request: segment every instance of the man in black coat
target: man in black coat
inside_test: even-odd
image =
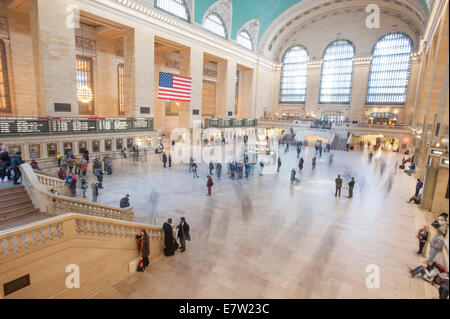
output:
[[[11,159],[9,154],[6,149],[5,147],[4,149],[0,149],[0,181],[3,182],[5,176],[9,175],[7,172],[8,169],[11,164]]]
[[[126,196],[120,200],[120,208],[125,208],[130,207],[129,196],[131,195],[127,194],[126,195]]]
[[[164,165],[164,168],[166,168],[166,164],[168,160],[167,157],[166,153],[165,152],[162,156],[162,161]]]
[[[184,252],[186,249],[186,240],[189,241],[191,240],[189,232],[190,229],[188,223],[187,225],[186,221],[184,217],[182,217],[180,223],[177,227],[178,231],[177,238],[181,239],[180,240],[181,248],[180,247],[181,252]]]
[[[177,247],[176,241],[173,236],[172,219],[170,218],[163,226],[164,236],[164,240],[165,246],[164,250],[165,256],[173,256]]]

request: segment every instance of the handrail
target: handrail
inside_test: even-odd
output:
[[[41,248],[44,245],[48,245],[56,243],[61,240],[66,240],[71,237],[88,236],[94,237],[99,236],[117,239],[135,240],[135,235],[143,229],[146,230],[150,240],[155,240],[162,241],[164,235],[162,227],[154,226],[127,221],[115,220],[105,218],[88,216],[81,214],[68,213],[10,229],[4,231],[0,231],[0,264],[13,258],[28,254],[33,250]]]
[[[49,215],[54,214],[58,214],[62,212],[71,213],[76,213],[101,217],[105,217],[115,219],[132,221],[134,218],[134,213],[131,207],[124,209],[85,201],[61,195],[56,195],[49,192],[40,181],[47,181],[50,183],[56,183],[55,179],[51,179],[43,175],[35,174],[33,170],[29,164],[25,163],[20,166],[25,182],[25,187],[31,198],[33,203],[42,211],[47,213]]]
[[[50,187],[50,188],[55,187],[61,187],[65,186],[65,181],[63,180],[39,173],[38,173],[35,171],[34,171],[39,181],[42,185]]]

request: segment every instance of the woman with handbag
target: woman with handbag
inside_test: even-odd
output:
[[[147,233],[145,230],[141,230],[140,234],[136,235],[136,239],[138,239],[138,248],[142,255],[143,265],[143,269],[144,271],[147,266],[149,266],[149,259],[150,251],[149,238]]]
[[[422,254],[423,250],[424,247],[428,239],[428,234],[429,236],[428,230],[428,226],[424,225],[419,231],[417,237],[419,241],[419,249],[417,253],[418,255]]]

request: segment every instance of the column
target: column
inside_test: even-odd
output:
[[[217,73],[216,96],[216,118],[228,118],[228,112],[232,112],[234,116],[235,97],[236,79],[236,63],[231,61],[222,61],[217,64]]]
[[[76,78],[76,65],[75,34],[73,26],[66,25],[67,17],[66,8],[73,1],[65,0],[56,1],[52,0],[29,0],[30,20],[30,24],[34,61],[35,73],[36,77],[35,81],[38,104],[38,112],[40,116],[78,116],[78,108]],[[71,112],[66,112],[62,113],[54,112],[54,103],[66,103],[71,104]]]
[[[192,78],[192,85],[191,102],[180,102],[179,121],[180,128],[192,128],[194,124],[194,121],[200,121],[197,123],[201,123],[202,115],[202,98],[203,76],[203,52],[199,47],[186,48],[188,47],[180,49],[180,75],[190,77]],[[198,110],[198,115],[193,114],[193,110]]]
[[[136,107],[135,114],[140,117],[154,117],[155,113],[154,100],[155,80],[154,76],[155,66],[154,39],[154,34],[152,30],[148,28],[135,28],[135,35],[135,99]],[[150,108],[150,114],[140,114],[141,107],[146,107]]]
[[[365,60],[361,61],[354,61],[354,69],[352,83],[352,95],[350,105],[349,116],[349,120],[351,124],[354,121],[359,121],[363,122],[366,103],[366,94],[368,85],[368,81],[370,69],[370,60]]]
[[[95,93],[95,101],[96,115],[108,117],[118,117],[118,73],[117,64],[115,61],[115,47],[114,40],[101,36],[97,36],[96,42],[97,52],[97,56],[96,61],[97,63],[94,74],[95,78],[94,85]]]
[[[123,36],[124,42],[124,93],[125,115],[127,117],[135,117],[136,115],[135,85],[135,31],[130,29],[125,31]]]
[[[319,99],[320,85],[321,68],[321,64],[308,64],[308,74],[307,79],[305,109],[305,113],[317,113],[317,108]]]

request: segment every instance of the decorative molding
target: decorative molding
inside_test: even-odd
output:
[[[232,15],[232,0],[219,0],[212,4],[211,6],[205,13],[202,20],[202,24],[204,24],[206,17],[211,13],[215,13],[220,16],[225,24],[227,35],[227,39],[231,39],[231,35]]]
[[[87,53],[91,54],[96,55],[96,41],[94,40],[84,38],[77,36],[75,38],[76,45],[76,49],[79,50],[81,50]]]
[[[178,61],[173,60],[169,59],[166,59],[165,63],[165,67],[172,69],[174,69],[179,70],[180,68],[180,62]]]
[[[330,11],[326,8],[327,12],[320,14],[320,10],[337,4],[343,4],[342,0],[321,1],[317,0],[311,1],[304,0],[290,8],[283,13],[276,19],[272,23],[265,31],[259,43],[258,51],[262,56],[266,50],[272,50],[275,42],[286,29],[297,21],[309,15],[313,17],[307,22],[312,23],[325,19],[327,17],[339,14],[340,13]],[[405,23],[410,26],[419,41],[421,32],[425,29],[428,12],[424,6],[414,2],[403,0],[390,0],[376,1],[374,2],[389,3],[402,7],[399,11],[390,10],[389,13],[394,12],[393,16],[401,20]],[[418,19],[422,25],[422,31],[417,25],[407,18],[406,12]],[[356,7],[365,7],[365,4],[360,4],[361,0],[348,0],[345,2],[354,2]],[[350,12],[355,8],[339,8],[334,11],[346,11]],[[315,12],[317,16],[313,16]]]
[[[258,44],[258,37],[260,28],[260,24],[258,18],[251,20],[244,24],[238,32],[237,34],[238,36],[240,32],[244,30],[247,31],[250,35],[252,41],[253,47],[253,51],[257,50]]]
[[[205,68],[203,70],[203,76],[206,77],[217,79],[217,71],[212,70]]]
[[[7,39],[9,39],[9,30],[7,20],[7,18],[5,17],[0,16],[0,38]]]

